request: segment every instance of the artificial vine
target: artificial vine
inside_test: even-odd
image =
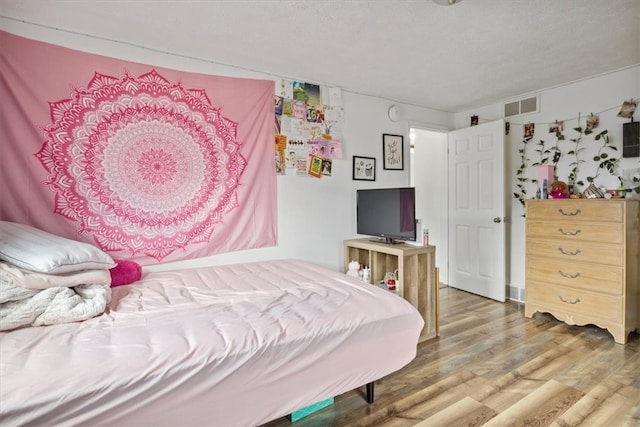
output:
[[[612,177],[617,178],[620,184],[620,188],[626,189],[640,193],[640,168],[630,176],[621,177],[617,170],[621,161],[621,155],[616,155],[618,149],[612,142],[607,129],[598,133],[593,137],[595,143],[600,142],[600,146],[589,163],[591,167],[595,162],[595,171],[591,174],[580,180],[582,164],[588,161],[584,159],[584,152],[587,148],[585,138],[593,134],[599,123],[599,118],[597,114],[591,113],[586,119],[585,127],[581,126],[581,117],[578,113],[577,126],[572,129],[577,134],[570,140],[571,144],[563,143],[566,139],[563,130],[563,122],[550,123],[549,129],[550,133],[555,133],[556,140],[554,146],[548,146],[544,140],[540,139],[535,145],[536,160],[532,164],[527,156],[528,148],[533,138],[534,123],[524,124],[524,136],[522,140],[522,146],[519,150],[520,158],[520,165],[516,172],[516,189],[512,195],[524,206],[527,195],[527,184],[537,183],[537,179],[527,177],[527,167],[534,166],[553,165],[554,175],[553,180],[558,182],[558,165],[564,155],[566,164],[569,169],[566,181],[570,192],[577,194],[585,185],[585,181],[592,186],[605,171]],[[633,120],[632,115],[622,115],[622,108],[619,117],[629,117]],[[625,101],[624,107],[629,102]]]
[[[576,184],[577,185],[581,186],[585,183],[582,181],[576,181],[579,173],[580,164],[584,162],[579,156],[581,151],[582,151],[586,148],[580,146],[583,136],[588,135],[592,133],[592,129],[584,129],[580,126],[573,129],[578,133],[577,137],[570,139],[570,141],[574,143],[574,148],[567,152],[567,155],[575,156],[574,157],[573,161],[569,164],[570,168],[570,172],[568,176],[568,184],[569,188],[573,190]]]
[[[527,157],[527,144],[531,141],[533,137],[525,137],[522,141],[523,146],[519,149],[520,159],[520,165],[516,173],[516,185],[517,191],[513,193],[514,197],[519,200],[524,208],[525,203],[525,199],[527,194],[526,186],[527,182],[532,181],[526,176],[525,172],[527,168],[527,164],[529,160]]]
[[[581,166],[585,161],[580,154],[586,149],[584,138],[592,134],[594,130],[578,126],[572,129],[578,134],[569,140],[573,143],[568,151],[563,152],[560,146],[561,141],[565,141],[565,136],[560,129],[555,131],[556,142],[553,146],[547,148],[544,140],[539,140],[536,144],[537,161],[530,163],[530,159],[527,157],[528,147],[534,136],[525,136],[522,141],[522,146],[519,150],[520,158],[520,165],[516,172],[516,190],[512,195],[524,206],[527,195],[527,183],[537,183],[537,179],[527,177],[526,170],[530,167],[552,164],[554,168],[554,179],[557,180],[557,166],[563,155],[572,156],[569,166],[570,169],[567,180],[568,187],[574,191],[585,185],[584,181],[578,179]],[[594,174],[586,177],[586,181],[590,184],[594,182],[605,170],[611,175],[617,177],[622,185],[623,179],[615,173],[621,158],[614,155],[618,150],[612,143],[607,129],[595,135],[594,140],[602,143],[592,160],[597,163]],[[634,191],[640,192],[640,177],[633,176]]]
[[[612,157],[606,152],[609,150],[617,152],[617,147],[616,147],[610,143],[610,138],[606,129],[595,136],[596,141],[603,141],[602,145],[593,159],[597,164],[596,172],[594,176],[589,176],[586,178],[589,183],[593,183],[595,179],[599,176],[602,170],[607,170],[610,175],[615,176],[616,169],[619,162],[619,158]],[[618,176],[621,185],[623,184],[622,179]]]
[[[550,152],[547,148],[545,151],[545,141],[541,139],[538,143],[537,146],[536,152],[538,153],[539,159],[538,161],[533,163],[531,166],[538,166],[547,164],[549,158],[548,156]]]
[[[556,130],[555,134],[556,138],[556,142],[555,145],[549,148],[548,151],[552,156],[552,161],[554,168],[554,176],[557,180],[557,166],[560,159],[562,155],[562,153],[559,147],[560,141],[565,141],[565,136],[560,130]]]

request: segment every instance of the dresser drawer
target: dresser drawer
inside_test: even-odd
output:
[[[589,223],[573,222],[569,223],[561,222],[537,221],[532,221],[528,219],[526,223],[526,232],[528,238],[538,237],[547,238],[557,238],[566,239],[567,242],[572,241],[581,241],[602,242],[624,244],[624,223]]]
[[[532,200],[527,202],[526,207],[526,219],[544,219],[554,221],[569,221],[576,222],[589,221],[596,222],[600,221],[607,222],[622,222],[624,219],[624,201],[600,200],[579,200],[571,199],[569,200]]]
[[[621,267],[624,266],[624,245],[586,242],[573,242],[562,239],[542,239],[532,238],[526,240],[526,257],[545,257],[555,259],[564,265],[570,262],[576,261],[583,262],[590,262]]]
[[[593,293],[587,291],[571,288],[559,286],[550,286],[534,282],[528,282],[526,288],[526,298],[527,302],[535,306],[537,305],[549,307],[554,314],[559,312],[553,308],[569,313],[573,313],[581,316],[596,317],[609,321],[618,322],[623,322],[622,298],[609,295]]]
[[[543,283],[550,285],[560,285],[579,288],[589,291],[605,293],[613,295],[622,295],[623,291],[623,268],[599,264],[576,262],[564,262],[554,259],[532,258],[526,260],[526,275],[527,281],[531,281]]]

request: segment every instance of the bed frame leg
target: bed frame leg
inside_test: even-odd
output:
[[[366,399],[367,403],[372,404],[374,401],[374,382],[371,382],[366,384]]]

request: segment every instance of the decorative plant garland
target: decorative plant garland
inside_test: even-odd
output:
[[[534,162],[531,166],[533,167],[538,166],[545,165],[548,163],[549,159],[548,154],[549,156],[550,151],[549,149],[545,149],[545,141],[541,139],[537,144],[538,148],[536,150],[539,156],[539,158],[538,162]]]
[[[600,175],[601,170],[606,169],[610,175],[618,178],[622,187],[623,182],[620,176],[615,175],[615,174],[620,158],[610,157],[606,150],[612,150],[617,152],[617,147],[611,144],[610,143],[610,138],[606,129],[594,136],[596,141],[603,140],[603,144],[599,149],[597,153],[593,158],[594,162],[598,162],[597,168],[594,176],[589,176],[586,178],[589,183],[593,183],[596,178]]]
[[[578,134],[578,136],[569,140],[575,144],[573,149],[567,152],[567,155],[573,155],[575,160],[568,165],[571,167],[570,172],[568,176],[568,185],[572,192],[575,189],[575,185],[584,185],[584,181],[576,181],[579,171],[579,165],[585,161],[579,158],[579,153],[586,148],[580,146],[583,136],[593,132],[589,129],[584,130],[580,125],[574,129]]]
[[[522,141],[523,146],[519,150],[521,163],[516,173],[516,185],[517,191],[513,193],[514,197],[519,200],[524,208],[525,200],[527,193],[526,186],[527,182],[532,181],[526,176],[525,172],[527,168],[527,164],[529,160],[527,157],[527,145],[534,137],[525,137]]]
[[[565,137],[563,133],[559,130],[555,131],[556,141],[555,145],[548,150],[551,155],[552,153],[552,162],[554,169],[554,179],[558,180],[557,179],[557,165],[562,155],[562,153],[559,147],[560,141],[564,141]]]
[[[563,155],[574,156],[569,165],[570,169],[567,181],[568,186],[573,191],[577,191],[576,186],[585,186],[584,181],[578,179],[581,164],[586,162],[580,156],[585,149],[584,142],[584,137],[591,135],[594,130],[578,126],[572,129],[577,132],[577,136],[569,140],[574,144],[569,150],[563,153],[559,143],[565,140],[565,135],[559,130],[555,131],[556,141],[552,147],[546,148],[544,139],[537,143],[536,152],[538,156],[538,161],[529,164],[530,160],[527,156],[528,147],[534,136],[527,136],[522,139],[522,146],[519,150],[520,158],[520,165],[516,172],[516,190],[512,195],[524,206],[527,193],[526,187],[528,183],[537,183],[537,179],[528,177],[526,171],[531,166],[539,166],[551,163],[554,168],[554,179],[557,180],[557,166]],[[622,187],[623,179],[615,173],[621,159],[613,155],[619,151],[612,143],[607,129],[595,134],[594,141],[603,141],[592,161],[597,162],[595,174],[585,178],[588,183],[593,183],[600,176],[602,171],[606,170],[610,175],[618,178]],[[633,176],[634,191],[640,192],[640,177]]]
[[[528,177],[526,173],[528,167],[552,164],[554,172],[554,184],[566,184],[558,180],[558,164],[563,156],[570,156],[568,165],[569,171],[566,182],[572,197],[580,197],[580,187],[585,186],[585,182],[579,178],[582,163],[587,161],[580,157],[585,148],[583,138],[592,134],[599,123],[599,115],[592,113],[586,117],[586,124],[584,129],[581,125],[581,116],[579,112],[577,119],[577,126],[572,129],[578,134],[570,140],[572,144],[565,152],[561,146],[561,141],[565,141],[565,136],[562,132],[564,121],[551,123],[548,131],[555,133],[556,139],[554,146],[546,147],[545,141],[541,139],[537,142],[536,152],[538,157],[537,161],[529,164],[530,160],[527,156],[527,147],[534,135],[535,124],[531,123],[524,124],[524,136],[522,140],[522,146],[519,150],[520,158],[520,165],[516,172],[516,190],[513,195],[524,207],[527,194],[526,184],[531,183],[537,183],[537,179]],[[620,165],[621,157],[618,153],[618,148],[613,144],[606,129],[594,135],[594,142],[601,142],[601,145],[592,159],[596,166],[594,174],[584,177],[589,186],[593,186],[604,170],[612,177],[617,178],[620,184],[619,190],[633,191],[640,194],[640,171],[631,171],[632,175],[623,177],[617,170]],[[632,99],[623,103],[618,116],[629,118],[633,121],[633,114],[638,101]]]

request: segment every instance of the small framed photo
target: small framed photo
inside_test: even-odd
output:
[[[311,154],[310,158],[309,171],[309,175],[316,177],[321,177],[322,171],[322,165],[323,163],[322,158],[319,157]]]
[[[375,181],[376,159],[369,157],[353,156],[353,180]]]
[[[401,135],[383,134],[383,168],[386,170],[404,170],[404,163],[403,136]]]

